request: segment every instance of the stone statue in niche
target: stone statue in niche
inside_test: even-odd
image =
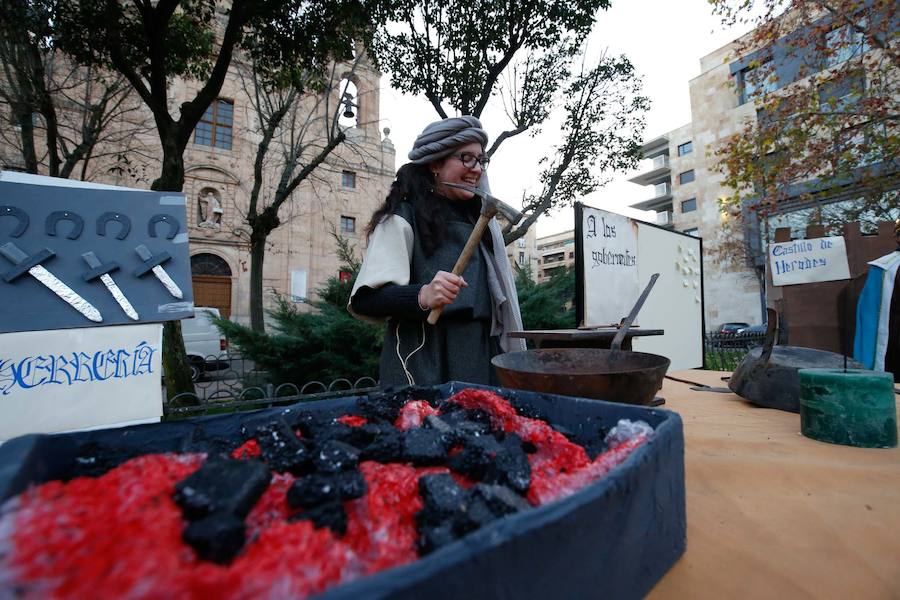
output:
[[[198,227],[214,229],[219,229],[221,226],[221,219],[224,211],[216,195],[211,191],[207,191],[204,197],[200,199],[201,207],[201,215],[203,219],[198,225]]]

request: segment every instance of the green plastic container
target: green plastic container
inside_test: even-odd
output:
[[[896,447],[898,443],[897,428],[897,415],[892,373],[852,369],[799,369],[801,430],[804,436],[830,443],[861,447],[882,448]]]

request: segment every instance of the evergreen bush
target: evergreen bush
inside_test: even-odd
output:
[[[273,333],[262,333],[225,319],[216,319],[216,325],[243,356],[255,362],[258,369],[268,372],[268,381],[277,384],[290,382],[300,386],[310,381],[320,381],[327,385],[337,378],[345,378],[353,382],[362,377],[378,378],[378,364],[384,333],[383,325],[377,325],[355,319],[345,308],[361,264],[349,242],[333,233],[338,245],[338,254],[342,271],[350,273],[350,277],[343,281],[337,276],[329,278],[324,287],[315,291],[319,299],[297,303],[289,298],[276,295],[276,307],[268,312],[273,322]],[[300,308],[304,303],[312,306],[314,310],[306,311]]]

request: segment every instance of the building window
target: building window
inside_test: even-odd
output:
[[[293,302],[302,302],[306,300],[307,296],[307,271],[303,269],[291,271],[291,298]]]
[[[342,187],[347,188],[354,189],[356,186],[356,173],[352,171],[344,170],[342,173]]]
[[[818,88],[818,94],[819,104],[823,112],[828,111],[841,112],[846,110],[860,100],[864,94],[866,85],[865,75],[860,72],[849,72],[839,75],[831,80],[821,84]]]
[[[826,48],[824,60],[826,68],[832,67],[840,63],[865,53],[868,49],[866,34],[857,30],[849,25],[844,25],[834,28],[825,34],[825,44]],[[862,18],[858,24],[864,30],[867,26],[866,20]]]
[[[679,145],[678,144],[677,151],[678,156],[683,156],[692,152],[692,141],[689,141]]]
[[[194,143],[228,150],[232,149],[233,107],[233,101],[221,99],[216,99],[208,108],[195,129]]]
[[[520,238],[516,240],[516,246],[520,248],[525,248],[526,244],[525,239],[521,238]]]
[[[696,198],[692,198],[687,200],[682,201],[681,206],[681,212],[686,213],[691,212],[696,210],[697,206]]]
[[[525,264],[525,252],[521,251],[518,254],[518,262],[521,266]]]
[[[756,67],[742,69],[737,75],[740,100],[741,105],[751,100],[755,95],[764,95],[774,91],[778,88],[776,75],[771,61],[767,61]]]
[[[341,215],[340,220],[340,227],[342,233],[355,233],[355,218]]]
[[[692,182],[695,180],[694,170],[688,170],[679,174],[678,179],[680,185]]]
[[[691,228],[683,230],[683,233],[695,237],[700,237],[698,228]]]

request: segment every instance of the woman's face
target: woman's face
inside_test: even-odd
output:
[[[442,195],[452,200],[468,201],[475,195],[464,190],[444,186],[442,182],[459,183],[477,187],[484,170],[480,162],[471,160],[474,157],[479,159],[484,157],[482,146],[476,141],[459,147],[449,156],[440,161],[432,162],[429,168],[435,177],[435,190]],[[464,160],[475,164],[471,167],[465,167]]]

